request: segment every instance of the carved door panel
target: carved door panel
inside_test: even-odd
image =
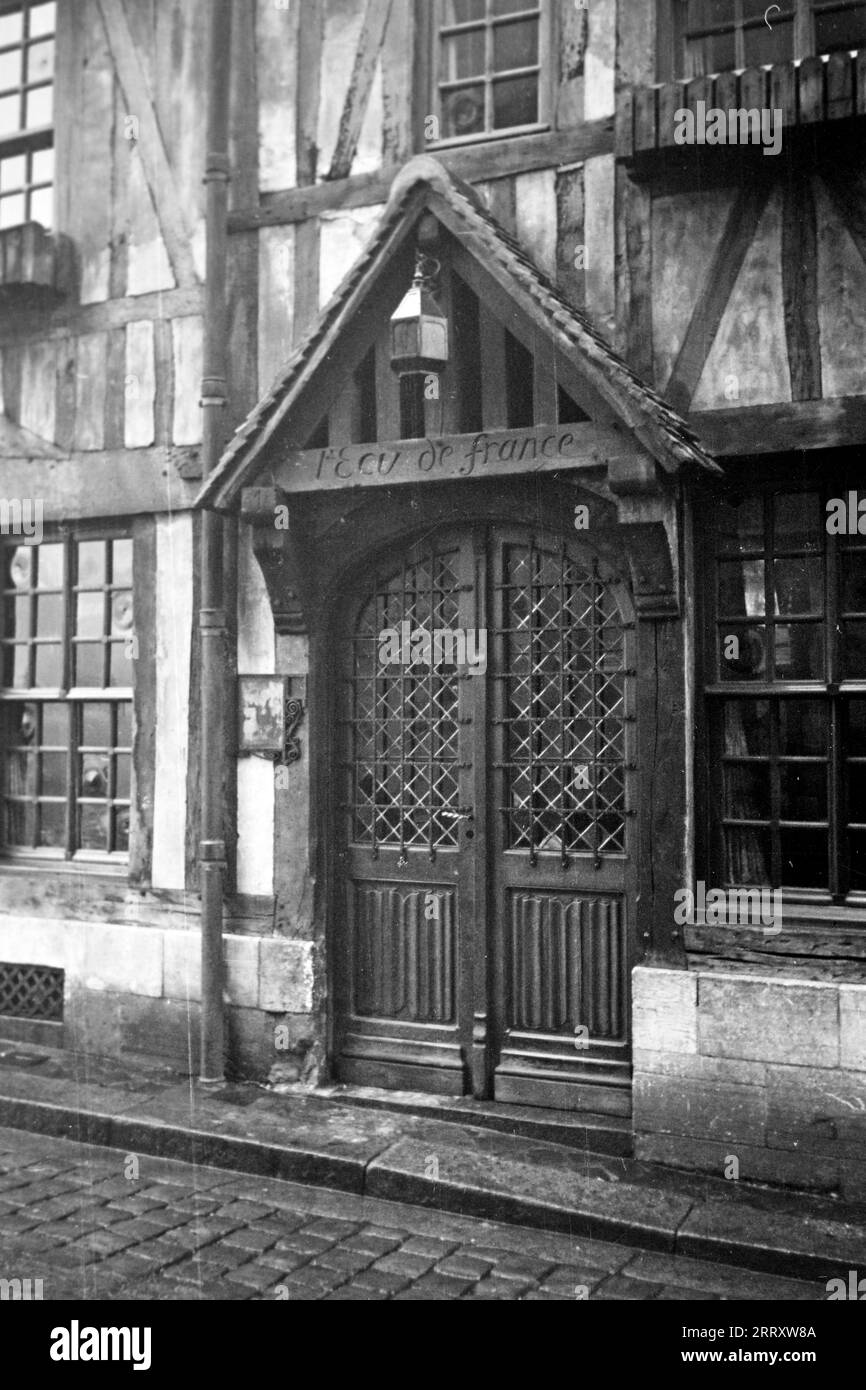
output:
[[[532,1104],[617,1110],[628,1105],[628,821],[625,804],[631,730],[629,644],[612,588],[592,562],[558,540],[522,532],[469,527],[428,539],[370,577],[365,592],[347,614],[338,641],[339,757],[334,795],[339,826],[335,904],[335,1067],[339,1078],[361,1084],[483,1095]],[[453,634],[454,648],[412,648],[412,634]]]

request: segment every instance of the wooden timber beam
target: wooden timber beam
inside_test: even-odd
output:
[[[30,455],[16,459],[3,458],[4,488],[9,496],[31,496],[44,498],[44,519],[46,523],[115,515],[126,516],[176,511],[191,508],[200,485],[199,446],[166,448],[155,446],[151,448],[77,451],[58,459]]]
[[[452,174],[472,184],[499,179],[536,170],[570,165],[613,152],[613,116],[586,123],[577,129],[525,136],[476,146],[436,149],[435,156]],[[403,168],[403,164],[395,164],[378,171],[312,185],[263,195],[259,206],[236,210],[229,216],[229,231],[236,233],[274,225],[284,225],[306,221],[330,210],[369,206],[387,201],[394,180]]]
[[[316,184],[319,157],[318,132],[321,92],[321,74],[325,11],[324,0],[306,0],[303,15],[299,11],[297,33],[296,180],[300,188]],[[318,218],[312,217],[297,227],[294,236],[294,256],[293,343],[298,343],[319,312],[320,274],[320,230]]]
[[[349,176],[369,103],[377,65],[382,48],[392,7],[392,0],[366,0],[362,27],[352,73],[339,127],[337,140],[327,180],[342,180]]]
[[[705,449],[716,457],[752,456],[860,446],[866,434],[866,395],[854,397],[828,398],[806,402],[780,403],[744,408],[694,412],[688,416],[688,423]]]
[[[718,248],[707,269],[698,299],[664,394],[672,407],[682,413],[689,409],[727,306],[749,249],[769,200],[773,185],[768,179],[759,184],[752,181],[743,186],[732,208]]]
[[[66,303],[53,307],[4,308],[0,321],[0,346],[18,346],[31,341],[70,340],[81,335],[113,330],[132,322],[148,319],[154,320],[179,318],[201,314],[203,307],[202,286],[179,290],[168,290],[83,305]]]
[[[186,223],[183,213],[184,203],[170,163],[156,114],[153,95],[132,37],[123,0],[97,0],[113,61],[128,112],[139,121],[140,137],[137,148],[176,283],[181,289],[199,283],[190,247],[192,229]]]
[[[795,401],[818,399],[823,395],[818,303],[817,268],[818,264],[817,223],[813,188],[810,174],[797,165],[789,167],[785,185],[782,231],[782,258],[783,302],[792,396]]]

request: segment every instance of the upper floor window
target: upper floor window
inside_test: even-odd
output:
[[[770,25],[765,20],[767,6],[758,0],[673,0],[674,77],[686,78],[790,61],[812,55],[857,49],[866,44],[866,0],[783,0],[773,11]]]
[[[536,129],[548,120],[545,73],[548,66],[550,7],[548,0],[443,0],[435,0],[431,7],[434,30],[432,38],[432,113],[435,117],[434,138],[444,141],[474,140],[501,133]]]
[[[825,484],[800,491],[780,485],[736,500],[715,499],[710,514],[710,557],[713,574],[706,668],[709,849],[718,886],[770,886],[801,896],[841,902],[851,893],[866,893],[866,535],[858,533],[856,506],[849,508],[849,490]],[[853,510],[854,524],[840,534],[830,526],[829,502]]]
[[[132,600],[132,539],[92,534],[85,538],[59,537],[34,545],[7,545],[2,548],[2,629],[0,633],[0,717],[2,724],[2,847],[5,854],[40,853],[52,858],[126,856],[129,838],[133,665],[135,654]]]
[[[55,3],[21,0],[16,5],[0,4],[0,229],[35,221],[48,228],[53,222],[53,178],[54,174],[53,111]]]

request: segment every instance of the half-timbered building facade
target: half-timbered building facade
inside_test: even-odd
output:
[[[2,856],[0,860],[0,1037],[60,1041],[87,1053],[151,1053],[197,1069],[213,1079],[216,1054],[239,1076],[510,1104],[624,1138],[641,1157],[720,1173],[734,1154],[742,1177],[863,1197],[866,1089],[866,535],[862,449],[866,423],[866,2],[795,0],[770,12],[738,0],[169,0],[0,3],[0,473],[3,497]]]

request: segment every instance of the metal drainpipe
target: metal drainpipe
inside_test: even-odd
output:
[[[223,902],[226,868],[224,817],[226,751],[223,688],[227,640],[227,626],[223,589],[223,520],[217,512],[204,511],[201,524],[201,589],[199,623],[201,634],[201,734],[202,758],[200,865],[201,921],[201,1082],[220,1083],[225,1076],[223,988]],[[209,0],[208,17],[206,200],[206,278],[204,320],[204,353],[201,403],[203,414],[202,468],[205,479],[216,467],[224,444],[227,395],[226,356],[226,277],[229,162],[228,147],[232,0]]]

